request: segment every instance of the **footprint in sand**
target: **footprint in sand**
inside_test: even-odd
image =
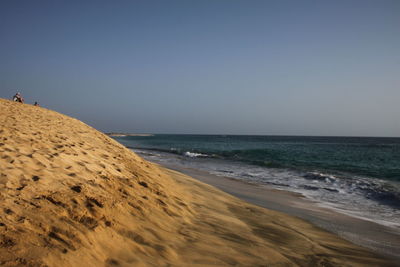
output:
[[[15,246],[17,244],[15,240],[10,237],[7,236],[2,234],[1,236],[0,234],[0,247],[5,248],[9,248]]]
[[[102,208],[104,207],[103,204],[96,199],[92,197],[87,197],[86,200],[86,207],[90,208],[88,209],[93,209],[95,204],[98,208]]]
[[[106,154],[102,154],[101,157],[105,159],[108,159],[109,157],[110,156]]]
[[[107,259],[105,263],[107,264],[105,265],[118,266],[120,265],[118,261],[112,258],[108,259]]]
[[[15,189],[19,191],[20,191],[24,189],[27,185],[25,184],[23,184],[19,187]]]
[[[88,228],[88,229],[93,230],[98,226],[98,221],[91,217],[87,216],[84,216],[79,219],[79,222]]]
[[[145,182],[141,181],[137,183],[143,187],[148,188],[148,184]]]
[[[4,208],[6,209],[3,209],[6,214],[10,215],[14,213],[11,209],[7,208]]]
[[[82,187],[78,185],[70,187],[71,190],[76,192],[79,193],[82,191]]]

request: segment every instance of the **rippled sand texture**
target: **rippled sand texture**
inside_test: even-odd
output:
[[[77,120],[46,109],[0,99],[0,266],[220,266],[227,265],[256,266],[289,266],[390,265],[387,261],[367,251],[294,217],[253,206],[182,174],[161,169],[157,165],[147,162],[105,135]]]

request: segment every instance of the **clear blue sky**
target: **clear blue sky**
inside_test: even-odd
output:
[[[103,131],[166,133],[244,134],[321,135],[400,136],[400,1],[373,0],[299,1],[267,1],[243,0],[151,1],[25,1],[3,0],[0,5],[0,97],[9,98],[17,91],[21,91],[28,102],[38,101],[41,105],[77,118]]]

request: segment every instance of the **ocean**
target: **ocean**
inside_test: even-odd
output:
[[[335,137],[265,136],[203,135],[174,135],[158,134],[146,136],[121,136],[113,138],[146,159],[161,164],[201,170],[217,176],[223,176],[251,183],[270,186],[277,189],[290,191],[299,193],[323,206],[334,209],[339,212],[383,224],[400,230],[400,138]]]

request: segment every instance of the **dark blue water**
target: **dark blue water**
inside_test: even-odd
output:
[[[201,135],[155,135],[153,136],[137,136],[115,137],[115,139],[148,159],[161,163],[166,162],[204,170],[211,173],[262,184],[267,184],[288,190],[300,192],[307,196],[332,206],[345,208],[352,207],[351,211],[358,213],[362,217],[369,212],[372,218],[374,213],[380,218],[384,217],[388,222],[400,224],[400,138],[328,137],[261,136]]]

